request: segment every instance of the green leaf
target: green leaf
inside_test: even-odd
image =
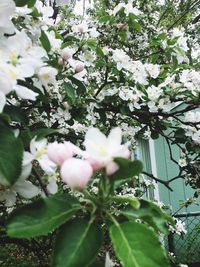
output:
[[[115,17],[114,16],[106,15],[104,16],[102,16],[99,20],[100,23],[114,22],[115,21]]]
[[[24,111],[18,107],[16,106],[12,106],[6,105],[4,108],[4,112],[8,114],[10,117],[12,121],[19,122],[24,124],[28,124],[28,119]]]
[[[87,40],[86,44],[91,48],[94,49],[96,49],[97,43],[95,39],[91,39]]]
[[[127,159],[121,158],[115,158],[114,160],[117,164],[119,166],[119,170],[111,176],[110,177],[114,180],[120,180],[124,179],[133,178],[133,177],[138,175],[142,172],[143,168],[142,162],[138,160],[136,160],[132,161]]]
[[[160,243],[158,236],[150,229],[146,225],[133,222],[124,222],[126,223],[112,225],[110,228],[110,235],[116,254],[121,261],[123,266],[124,267],[168,267],[170,266],[166,256],[166,254]]]
[[[133,23],[132,23],[131,27],[137,31],[140,32],[142,31],[142,28],[140,24],[136,22],[135,22]]]
[[[15,3],[17,7],[22,7],[28,4],[29,0],[15,0]]]
[[[36,140],[38,140],[42,139],[47,136],[52,134],[58,132],[58,129],[46,128],[41,128],[37,130],[31,132],[32,138],[35,136],[37,136]]]
[[[35,18],[42,17],[42,13],[40,13],[36,7],[32,7],[32,11],[33,10],[29,15],[30,15]]]
[[[121,211],[121,215],[122,214],[130,219],[140,219],[144,221],[154,228],[155,232],[161,232],[165,234],[169,233],[168,229],[168,225],[169,223],[173,225],[174,225],[174,222],[171,216],[169,215],[156,204],[152,202],[145,200],[141,199],[140,202],[140,208],[138,209],[134,209],[130,207],[123,211]]]
[[[112,198],[114,199],[113,200],[116,202],[123,203],[129,203],[133,208],[138,209],[140,206],[140,202],[138,198],[129,196],[116,196]]]
[[[99,262],[101,261],[96,261],[90,265],[88,266],[91,267],[105,267],[105,262],[101,262],[103,261]]]
[[[53,262],[53,267],[85,267],[90,265],[96,257],[101,246],[102,240],[102,233],[96,224],[89,222],[85,220],[78,219],[77,221],[72,221],[66,224],[62,227],[60,232],[57,238],[55,248]]]
[[[44,235],[52,231],[71,218],[81,207],[78,202],[75,198],[66,194],[61,195],[56,195],[46,198],[38,200],[30,204],[24,206],[14,211],[10,216],[7,223],[7,232],[9,236],[20,238],[28,238],[37,236]]]
[[[0,113],[0,128],[2,124],[3,126],[5,124],[6,125],[10,125],[8,124],[12,121],[11,120],[9,115],[4,113]]]
[[[43,30],[41,30],[41,34],[40,39],[42,45],[47,52],[50,52],[51,48],[51,45],[49,40],[46,34]]]
[[[72,83],[76,85],[78,88],[77,93],[80,95],[84,94],[88,91],[87,90],[85,86],[81,81],[77,79],[72,76],[69,76],[68,79],[70,79]]]
[[[74,87],[69,83],[64,82],[64,88],[66,93],[72,104],[74,104],[76,99],[76,93]]]
[[[29,129],[23,129],[25,130],[21,130],[19,136],[19,137],[22,141],[24,147],[26,151],[27,149],[28,151],[32,137],[31,133]]]
[[[34,6],[36,2],[36,0],[29,0],[28,3],[28,8],[30,8]]]
[[[12,185],[16,182],[20,175],[22,170],[23,150],[23,146],[21,140],[17,138],[16,138],[11,130],[0,125],[0,179],[7,180],[8,184]]]

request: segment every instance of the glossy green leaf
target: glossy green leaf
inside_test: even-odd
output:
[[[88,267],[95,259],[101,246],[102,240],[102,234],[100,230],[96,224],[80,219],[75,220],[65,224],[62,228],[57,238],[55,248],[53,262],[53,267]]]
[[[6,180],[7,183],[11,185],[15,183],[19,177],[21,173],[22,168],[23,152],[23,145],[20,139],[16,138],[11,130],[0,125],[0,179]]]
[[[132,161],[127,159],[121,158],[115,158],[114,160],[117,164],[119,166],[119,170],[111,176],[112,179],[116,181],[117,180],[121,180],[125,179],[132,178],[135,176],[139,175],[142,171],[143,170],[143,166],[141,161],[137,160]]]
[[[168,225],[169,223],[173,225],[174,223],[172,217],[163,210],[156,204],[152,202],[145,200],[141,199],[140,202],[140,208],[138,209],[134,209],[131,207],[129,207],[121,212],[122,214],[130,219],[140,219],[144,221],[154,228],[155,231],[160,232],[167,234],[168,232]]]
[[[112,225],[110,228],[110,235],[114,248],[116,254],[122,263],[122,267],[168,267],[170,266],[166,256],[166,254],[160,243],[158,236],[149,228],[145,225],[134,222],[124,222],[126,223]]]
[[[64,88],[66,93],[72,104],[74,104],[76,99],[76,95],[75,88],[69,83],[64,82]]]
[[[77,79],[72,76],[69,76],[68,79],[70,79],[72,83],[76,85],[78,87],[77,90],[77,94],[80,95],[85,94],[86,92],[86,88],[84,84],[84,83]]]
[[[22,111],[19,107],[15,106],[6,105],[4,108],[4,112],[8,114],[10,117],[12,121],[19,122],[25,124],[29,123],[28,122],[28,118],[23,110]]]
[[[51,48],[51,45],[49,40],[46,34],[43,30],[41,30],[41,34],[40,39],[42,45],[47,52],[50,52]]]
[[[46,198],[38,200],[30,204],[24,206],[14,211],[10,216],[8,220],[7,227],[7,232],[9,236],[21,238],[26,238],[44,235],[52,231],[71,218],[81,207],[76,199],[68,195],[65,194],[61,195],[56,195]]]

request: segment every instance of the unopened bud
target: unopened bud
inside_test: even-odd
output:
[[[76,65],[75,67],[75,71],[78,73],[84,70],[84,64],[83,63],[79,61]]]
[[[71,49],[69,48],[64,48],[61,53],[61,57],[65,60],[70,60],[68,59],[72,58],[73,53]]]
[[[59,165],[62,165],[64,161],[70,158],[72,158],[73,154],[73,150],[72,147],[69,142],[61,143],[54,142],[54,143],[49,144],[47,148],[47,154],[50,160],[51,160],[55,163]]]
[[[61,177],[63,181],[64,182],[69,185],[70,188],[75,189],[83,189],[87,184],[93,173],[93,171],[91,165],[85,160],[75,158],[71,158],[71,159],[66,160],[63,164],[61,168]]]

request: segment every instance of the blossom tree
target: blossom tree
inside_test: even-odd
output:
[[[0,205],[1,209],[4,241],[18,243],[31,240],[37,247],[36,253],[41,257],[41,251],[47,250],[44,243],[37,245],[41,237],[46,237],[49,243],[47,259],[54,267],[105,266],[104,259],[106,257],[106,266],[114,266],[109,255],[104,252],[108,250],[116,261],[126,267],[170,267],[167,255],[162,246],[159,238],[160,234],[168,234],[170,230],[180,232],[182,225],[168,214],[154,202],[142,198],[143,184],[147,185],[154,181],[164,184],[171,191],[170,184],[177,179],[183,179],[195,189],[194,199],[199,197],[199,174],[200,114],[198,110],[200,91],[199,54],[199,1],[157,1],[151,0],[95,1],[87,9],[83,6],[83,17],[75,14],[73,1],[59,0],[54,1],[36,0],[0,0],[0,178]],[[179,174],[167,181],[146,172],[143,168],[142,162],[133,158],[132,152],[137,146],[140,139],[156,139],[160,136],[164,137],[170,150],[170,159],[179,166]],[[178,146],[181,152],[181,157],[178,161],[173,157],[172,146]],[[40,260],[40,266],[46,266],[45,260]],[[145,174],[149,179],[141,178]]]

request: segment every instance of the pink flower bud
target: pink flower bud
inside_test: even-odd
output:
[[[119,167],[115,162],[111,162],[107,164],[106,167],[106,174],[109,176],[115,173],[119,168]]]
[[[91,166],[93,170],[94,171],[98,170],[102,168],[103,168],[103,164],[99,161],[93,158],[87,158],[87,160]]]
[[[71,146],[69,142],[61,143],[54,142],[54,143],[48,145],[47,150],[47,154],[50,160],[51,160],[57,164],[60,165],[66,160],[73,157],[73,151]]]
[[[84,70],[84,64],[83,63],[79,61],[79,62],[76,63],[75,67],[75,71],[78,73]]]
[[[85,160],[83,160],[75,158],[71,158],[71,159],[66,160],[63,164],[61,168],[61,177],[63,181],[64,182],[69,185],[72,189],[83,189],[86,185],[91,177],[93,173],[93,171],[91,165]]]
[[[64,48],[61,53],[61,57],[65,60],[67,60],[71,58],[73,54],[71,49],[67,48]]]

